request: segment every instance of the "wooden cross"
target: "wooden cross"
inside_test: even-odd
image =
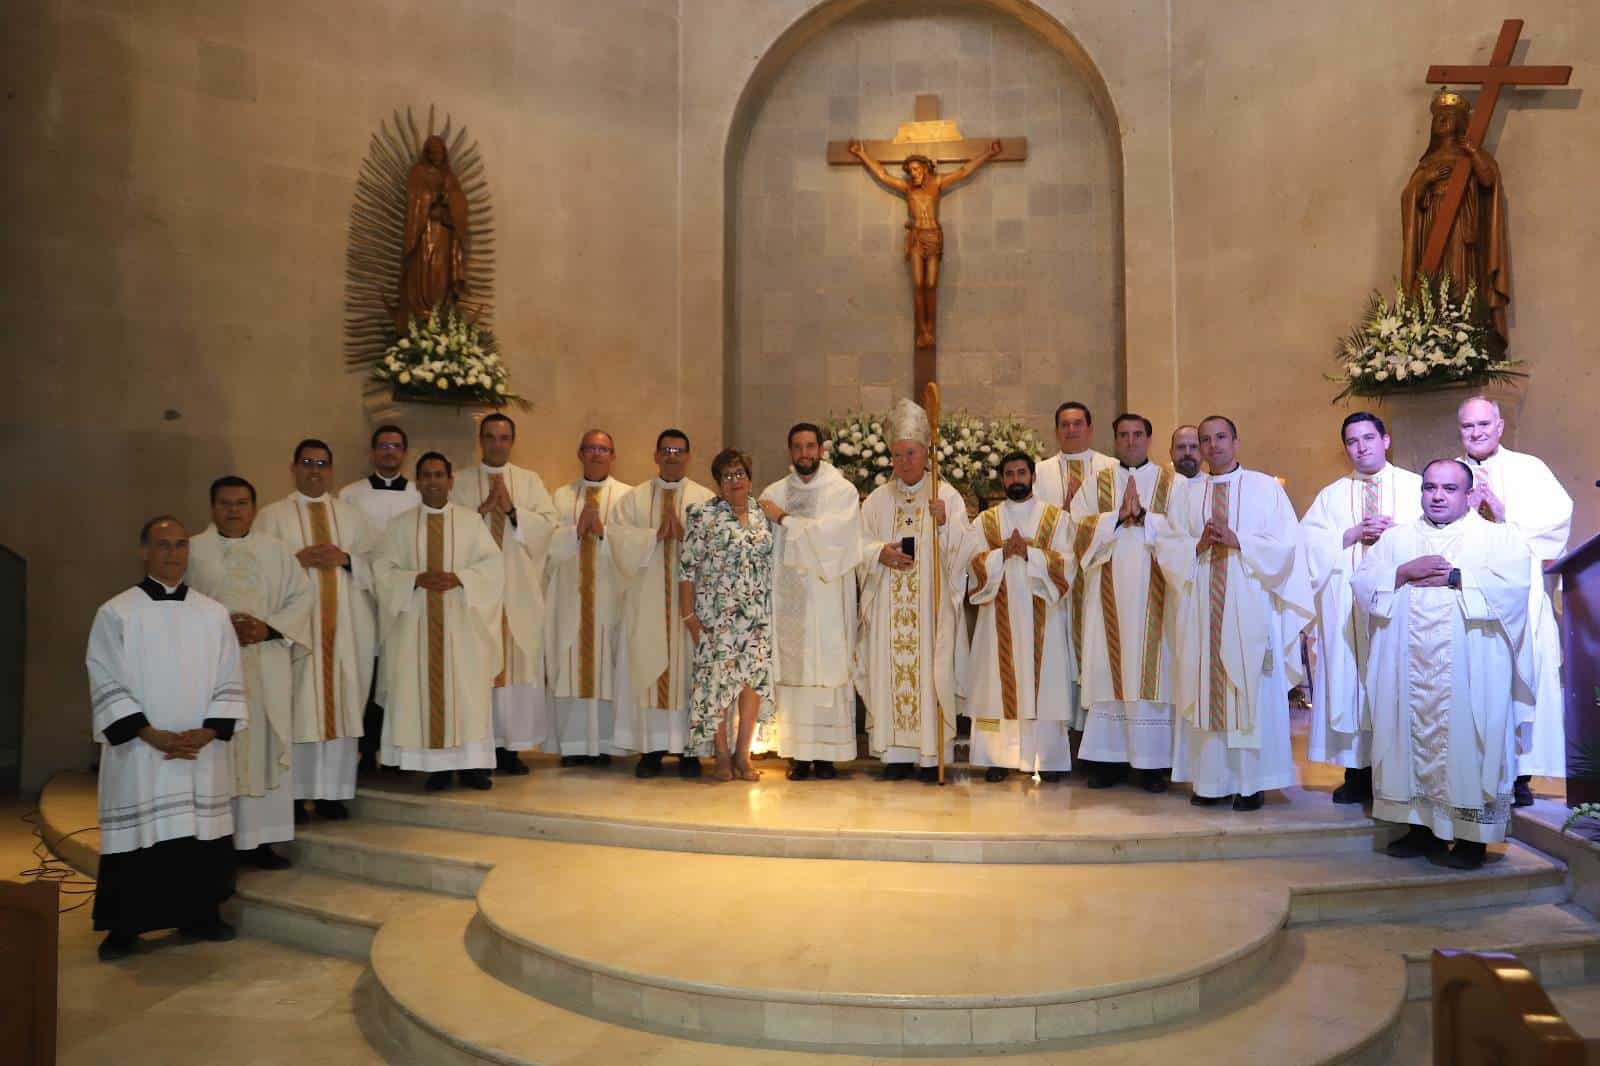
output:
[[[1430,65],[1426,79],[1429,84],[1461,83],[1482,85],[1482,89],[1473,108],[1464,140],[1473,147],[1481,147],[1503,85],[1567,85],[1570,79],[1572,66],[1511,66],[1511,60],[1524,22],[1520,19],[1508,19],[1503,22],[1489,65],[1483,66]],[[1441,216],[1448,224],[1434,225],[1424,252],[1421,270],[1431,276],[1438,272],[1450,232],[1455,222],[1466,189],[1471,163],[1464,156],[1455,163],[1441,208]]]
[[[937,164],[963,164],[987,155],[995,140],[1000,144],[1000,152],[989,161],[1024,161],[1027,155],[1027,139],[1022,137],[998,138],[973,138],[960,136],[954,121],[941,118],[938,95],[922,94],[915,98],[913,122],[901,125],[894,140],[862,140],[861,146],[865,155],[882,166],[900,167],[911,156],[926,156]],[[927,385],[937,379],[937,343],[914,343],[914,398],[920,400]],[[860,165],[861,161],[849,151],[849,141],[829,141],[825,157],[830,165]],[[927,297],[915,295],[918,300],[926,299],[931,323],[934,299],[930,284]]]

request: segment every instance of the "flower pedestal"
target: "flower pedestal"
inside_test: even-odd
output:
[[[1339,408],[1346,413],[1357,410],[1370,410],[1384,420],[1392,439],[1390,459],[1396,465],[1419,473],[1432,459],[1457,457],[1463,454],[1456,419],[1456,410],[1463,401],[1474,395],[1485,395],[1497,402],[1506,424],[1503,442],[1507,447],[1516,448],[1516,431],[1522,409],[1523,391],[1519,384],[1500,383],[1482,387],[1451,387],[1413,393],[1399,392],[1377,397],[1351,396],[1339,402]]]
[[[413,395],[385,390],[369,392],[364,399],[368,433],[386,423],[398,424],[406,431],[409,441],[406,477],[413,477],[415,460],[427,451],[437,451],[449,458],[458,471],[476,461],[477,424],[494,409],[490,405],[468,403],[453,399]]]

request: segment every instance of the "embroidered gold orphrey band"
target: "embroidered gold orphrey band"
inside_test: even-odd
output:
[[[507,685],[513,653],[512,644],[510,638],[508,616],[503,603],[501,613],[502,667],[492,682],[492,687],[501,688]],[[490,532],[497,546],[503,550],[504,533],[507,520],[506,515],[496,507],[489,515]],[[490,477],[490,491],[498,484],[504,485],[504,475],[493,473]],[[480,504],[487,495],[481,494]],[[482,477],[481,467],[478,476]]]
[[[337,711],[337,629],[339,594],[338,571],[332,568],[322,568],[317,571],[320,598],[319,627],[320,675],[323,709],[323,736],[326,741],[339,737]],[[313,545],[333,544],[328,502],[318,500],[306,504],[311,530],[310,540]]]
[[[995,614],[997,655],[1002,702],[1002,715],[1007,720],[1016,720],[1018,716],[1017,691],[1009,610],[1009,591],[1003,575],[993,606]],[[1032,544],[1047,554],[1047,568],[1052,581],[1063,594],[1067,589],[1063,557],[1049,549],[1062,511],[1053,505],[1045,503]],[[1036,695],[1041,675],[1047,605],[1042,597],[1032,596],[1034,689]],[[982,525],[989,550],[1002,548],[998,506],[983,512]],[[987,565],[984,555],[978,554],[973,561],[974,576],[983,584],[987,584]]]
[[[663,543],[663,568],[665,592],[664,624],[666,637],[667,665],[656,682],[656,706],[661,709],[669,708],[671,699],[670,682],[673,661],[674,605],[674,589],[673,576],[676,566],[678,543],[674,538]],[[660,505],[658,524],[665,519],[667,515],[676,513],[677,488],[662,488],[659,495]]]
[[[445,638],[444,595],[442,591],[431,589],[426,592],[428,709],[428,748],[433,749],[445,748]],[[436,573],[444,570],[444,514],[426,514],[426,570]]]
[[[1226,603],[1228,560],[1226,547],[1214,544],[1210,548],[1209,567],[1209,678],[1208,729],[1219,732],[1226,729],[1226,697],[1227,677],[1222,665],[1223,623]],[[1212,482],[1211,521],[1227,526],[1230,518],[1229,498],[1231,485],[1226,482]]]
[[[591,534],[582,539],[579,550],[579,578],[580,610],[578,644],[578,667],[577,694],[579,698],[594,698],[596,694],[595,604],[596,567],[598,548],[598,538]],[[585,486],[583,504],[585,508],[598,502],[601,490],[600,486]]]
[[[1071,609],[1070,633],[1075,663],[1082,663],[1083,604],[1086,588],[1081,581],[1071,589],[1070,598]],[[1066,483],[1064,490],[1063,507],[1069,509],[1082,483],[1085,464],[1083,460],[1068,460],[1065,477]],[[1088,542],[1080,534],[1077,543],[1086,548]],[[1082,553],[1075,544],[1075,557],[1081,561]],[[1092,538],[1093,529],[1091,525],[1089,532]]]
[[[1166,582],[1160,566],[1152,562],[1149,569],[1149,587],[1147,599],[1140,676],[1139,699],[1149,701],[1160,701],[1159,673],[1166,594]],[[1173,471],[1164,469],[1159,472],[1156,489],[1147,512],[1165,516],[1174,477]]]

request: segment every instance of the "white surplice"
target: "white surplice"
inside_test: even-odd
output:
[[[713,492],[687,478],[668,483],[658,477],[627,491],[612,510],[606,536],[623,588],[623,606],[613,692],[615,707],[613,743],[617,749],[642,753],[659,752],[682,753],[687,742],[689,697],[692,683],[693,644],[682,618],[676,587],[682,578],[679,556],[682,542],[656,538],[667,502],[686,529],[686,508],[711,501]]]
[[[861,561],[860,504],[858,490],[829,463],[823,462],[808,482],[795,473],[765,488],[760,498],[772,500],[787,513],[775,532],[774,609],[775,746],[781,756],[799,760],[847,761],[856,758],[855,693],[852,675],[857,609],[856,571]]]
[[[421,496],[414,484],[401,474],[387,479],[374,472],[366,478],[350,483],[339,490],[338,498],[357,507],[367,518],[375,541],[395,517],[422,504]]]
[[[633,487],[609,477],[600,483],[581,479],[558,488],[553,497],[558,526],[551,540],[546,593],[546,666],[553,706],[554,734],[563,756],[594,756],[621,752],[615,745],[614,673],[620,625],[623,581],[607,537],[590,534],[580,541],[575,528],[589,497],[595,497],[602,523],[609,528],[613,510]]]
[[[957,712],[957,672],[966,655],[967,638],[961,605],[964,583],[959,552],[969,527],[963,498],[946,482],[940,482],[938,498],[944,503],[948,521],[937,528],[929,510],[931,478],[927,476],[911,487],[894,478],[873,490],[861,507],[862,536],[855,683],[866,708],[870,751],[884,763],[914,763],[926,768],[939,763],[939,714],[943,718],[944,761],[952,761]],[[899,545],[907,536],[915,538],[915,566],[905,571],[888,569],[879,559],[884,545]],[[934,564],[936,535],[938,566]]]
[[[503,666],[500,626],[504,580],[502,553],[476,511],[449,503],[442,510],[421,506],[392,520],[372,555],[382,637],[378,694],[385,713],[379,761],[402,769],[432,772],[495,767],[490,683]],[[430,550],[437,550],[437,569],[456,574],[461,586],[438,594],[415,586],[417,576],[430,568]],[[431,643],[434,625],[441,627],[438,645]]]
[[[970,528],[961,552],[969,601],[979,609],[966,668],[967,712],[973,720],[969,760],[972,765],[1004,767],[1029,772],[1063,772],[1071,770],[1071,747],[1067,704],[1054,696],[1066,690],[1069,665],[1068,637],[1059,615],[1070,589],[1071,540],[1065,511],[1032,497],[1019,503],[1007,500],[985,511]],[[1026,558],[1005,557],[1002,544],[1015,532],[1029,542]]]
[[[1532,729],[1532,647],[1527,619],[1530,554],[1516,532],[1471,513],[1443,528],[1422,519],[1389,530],[1371,550],[1352,579],[1353,593],[1370,617],[1372,640],[1367,675],[1371,689],[1374,732],[1373,817],[1428,827],[1437,837],[1490,843],[1504,840],[1510,814],[1517,732]],[[1395,586],[1398,566],[1424,555],[1442,555],[1461,571],[1461,589]]]
[[[1175,498],[1157,540],[1157,554],[1170,590],[1179,594],[1174,646],[1176,728],[1172,781],[1189,782],[1195,795],[1213,798],[1291,787],[1299,780],[1292,750],[1287,691],[1304,679],[1299,644],[1301,631],[1314,619],[1314,605],[1297,518],[1285,492],[1273,477],[1236,466],[1231,472],[1194,479]],[[1241,542],[1238,550],[1217,545],[1197,555],[1196,548],[1207,519],[1219,514]]]
[[[1171,673],[1171,622],[1176,617],[1177,595],[1170,594],[1154,553],[1158,535],[1183,478],[1148,461],[1134,470],[1123,466],[1101,472],[1082,486],[1071,504],[1075,579],[1083,584],[1083,656],[1079,664],[1080,695],[1087,713],[1078,755],[1084,760],[1127,764],[1146,771],[1171,767],[1173,750],[1173,689]],[[1118,524],[1118,514],[1131,479],[1146,515],[1143,524]]]
[[[1350,578],[1371,549],[1359,542],[1346,548],[1344,533],[1367,517],[1368,506],[1400,525],[1421,518],[1421,478],[1412,472],[1388,463],[1369,478],[1352,471],[1322,489],[1300,522],[1318,618],[1313,630],[1312,704],[1308,741],[1308,759],[1351,769],[1371,766],[1371,708],[1364,675],[1368,652],[1368,626],[1350,591]]]
[[[1484,461],[1465,459],[1476,475],[1484,477],[1505,507],[1504,522],[1520,536],[1531,554],[1529,630],[1535,677],[1536,715],[1531,736],[1519,747],[1518,775],[1566,777],[1565,707],[1560,675],[1562,649],[1548,584],[1543,575],[1542,563],[1562,557],[1569,539],[1573,501],[1548,466],[1535,456],[1501,447]]]
[[[312,590],[312,625],[310,654],[296,659],[292,725],[295,747],[292,757],[296,799],[346,800],[355,797],[358,738],[362,735],[365,710],[373,674],[376,645],[375,606],[366,554],[375,536],[361,510],[329,493],[315,500],[296,492],[261,509],[252,530],[279,540],[293,553],[317,543],[335,543],[351,557],[348,567],[305,571]],[[318,508],[325,508],[328,541],[318,541],[314,524]]]
[[[270,638],[240,649],[241,672],[253,726],[237,734],[228,744],[235,796],[233,803],[234,843],[237,851],[292,840],[294,801],[291,768],[294,659],[311,653],[312,586],[304,570],[281,541],[253,532],[237,538],[224,537],[212,526],[191,538],[187,580],[192,588],[217,600],[231,613],[248,614],[269,626]]]
[[[98,784],[100,846],[103,854],[131,852],[178,838],[218,839],[232,834],[233,773],[226,742],[215,741],[202,748],[195,759],[167,759],[161,751],[137,737],[116,744],[108,743],[107,729],[140,713],[155,728],[175,732],[201,728],[207,719],[232,719],[238,738],[249,724],[237,640],[226,609],[212,598],[180,584],[181,599],[155,599],[140,585],[122,592],[99,607],[90,632],[86,658],[95,738],[102,744]]]
[[[545,578],[549,546],[557,521],[549,493],[537,473],[509,463],[499,468],[481,463],[455,478],[450,501],[475,512],[486,500],[497,477],[503,481],[513,506],[513,516],[482,515],[482,520],[502,552],[504,579],[502,618],[500,626],[503,668],[493,679],[492,699],[495,745],[512,750],[555,749],[547,701],[544,664]]]
[[[1121,464],[1114,457],[1087,449],[1076,453],[1060,453],[1038,463],[1034,480],[1034,494],[1038,499],[1061,508],[1071,522],[1071,503],[1084,483],[1091,483],[1104,471],[1115,471]],[[1083,598],[1086,593],[1086,584],[1078,580],[1076,558],[1069,560],[1068,577],[1073,586],[1060,616],[1069,636],[1069,684],[1058,697],[1066,701],[1072,729],[1082,731],[1086,724],[1087,706],[1083,700],[1080,687],[1081,665],[1083,657]]]

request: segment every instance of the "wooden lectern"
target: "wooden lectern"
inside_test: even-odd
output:
[[[1600,758],[1600,532],[1547,566],[1546,572],[1562,576],[1562,639],[1568,772],[1567,797],[1568,806],[1588,802],[1600,802],[1600,765],[1576,765],[1589,759],[1574,759],[1575,753],[1585,753],[1591,758]]]
[[[16,883],[4,880],[0,885],[0,955],[0,1025],[0,1058],[17,1066],[51,1066],[55,1061],[56,1042],[59,915],[58,911],[59,887],[55,882]]]

